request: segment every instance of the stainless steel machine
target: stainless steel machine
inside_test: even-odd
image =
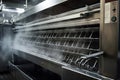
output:
[[[111,80],[116,79],[117,73],[116,69],[117,65],[118,32],[118,28],[117,24],[118,20],[118,13],[117,15],[118,10],[117,1],[113,1],[111,2],[103,0],[99,1],[100,0],[93,0],[93,2],[89,2],[89,0],[85,0],[85,2],[80,5],[79,5],[82,0],[77,2],[78,1],[70,0],[54,0],[50,0],[52,4],[42,8],[42,6],[46,3],[51,3],[48,1],[46,0],[26,12],[16,19],[15,17],[16,27],[13,29],[15,33],[15,38],[13,48],[15,51],[13,54],[13,61],[9,63],[14,76],[21,76],[22,79],[15,77],[19,80],[40,80],[40,77],[34,78],[32,74],[35,70],[37,64],[37,68],[39,69],[38,65],[39,66],[54,73],[57,76],[61,78],[55,80]],[[62,9],[64,4],[73,4],[75,5],[71,7],[73,8]],[[28,75],[26,75],[30,73],[32,76]],[[38,16],[35,19],[34,16]],[[45,14],[43,13],[48,13],[49,14]],[[50,79],[53,80],[55,79]]]

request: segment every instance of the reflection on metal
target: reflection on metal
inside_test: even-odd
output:
[[[26,24],[27,25],[21,26],[16,26],[14,29],[14,30],[25,31],[37,30],[46,29],[60,28],[67,27],[79,26],[88,25],[99,24],[100,22],[99,17],[100,19],[99,15],[100,17],[99,11],[100,13],[99,8],[99,4],[97,4],[89,6],[90,10],[89,12],[86,8],[87,7],[83,8],[82,8],[68,12],[63,13],[55,16],[49,17],[42,19],[40,19],[34,23],[34,21]],[[87,14],[90,16],[86,16],[86,17],[82,15],[86,15]],[[94,9],[93,7],[94,5]]]
[[[29,27],[33,26],[46,24],[50,23],[63,21],[71,19],[80,18],[86,18],[82,15],[88,14],[90,15],[85,17],[88,17],[93,16],[95,12],[96,13],[99,13],[100,12],[99,5],[100,4],[97,4],[89,6],[90,11],[87,10],[86,7],[71,11],[67,12],[54,16],[48,17],[43,19],[39,19],[39,23],[38,21],[34,22],[31,22],[23,26],[18,27],[20,26],[16,27],[16,28],[20,28]],[[93,7],[94,5],[94,9]]]
[[[89,58],[96,57],[101,55],[105,52],[101,51],[103,52],[99,52],[88,55],[87,55],[80,57],[86,59]]]
[[[79,27],[79,26],[84,26],[84,25],[93,25],[93,24],[99,24],[99,22],[100,20],[99,19],[90,20],[88,19],[88,20],[87,19],[86,20],[70,20],[70,21],[63,21],[63,22],[59,22],[59,23],[53,23],[53,24],[50,24],[48,25],[48,24],[45,24],[45,25],[38,25],[34,27],[30,27],[30,28],[20,28],[20,27],[22,27],[21,25],[18,29],[16,28],[15,29],[19,31],[33,31],[33,30],[42,30],[42,29],[65,28],[66,27],[67,28],[68,27],[78,26]],[[20,28],[20,29],[19,28]]]
[[[28,0],[25,0],[25,5],[24,5],[26,9],[28,6]]]
[[[63,80],[73,80],[73,78],[76,79],[75,77],[77,77],[77,78],[81,80],[81,79],[90,80],[113,80],[113,79],[100,75],[89,71],[83,70],[77,69],[79,68],[74,68],[70,66],[69,67],[65,66],[62,67],[63,69],[64,74],[63,72],[64,77],[63,75]],[[70,76],[68,75],[72,74],[71,77],[67,77],[65,76]],[[73,76],[73,74],[74,74],[74,75]],[[78,78],[78,77],[79,77],[80,78]]]
[[[35,23],[35,24],[29,24],[29,25],[25,25],[25,26],[19,26],[14,29],[21,29],[21,28],[33,27],[33,26],[40,26],[40,25],[48,24],[54,22],[54,23],[59,21],[64,21],[64,24],[65,22],[69,22],[69,21],[64,21],[64,20],[68,20],[68,19],[75,19],[75,18],[80,18],[81,16],[80,16],[80,13],[74,14],[69,16],[65,16],[65,17],[57,18],[57,19],[52,19],[47,21],[43,21],[43,22]],[[93,20],[91,19],[91,20],[87,19],[86,20],[70,20],[73,21],[73,24],[74,22],[79,22],[79,24],[78,25],[86,25],[85,23],[87,23],[87,24],[95,24],[95,23],[99,23],[99,19],[94,19]],[[75,26],[75,25],[71,25],[71,26]],[[68,25],[70,25],[69,23]],[[60,22],[59,22],[60,23]],[[63,22],[62,23],[63,23]],[[67,24],[66,24],[67,25]],[[77,24],[76,24],[77,25]],[[65,26],[64,26],[65,27]],[[50,28],[50,27],[49,28]]]
[[[56,19],[60,18],[60,20],[63,16],[64,17],[70,16],[73,18],[74,18],[74,17],[71,16],[72,15],[77,15],[79,12],[79,16],[75,16],[76,19],[77,18],[81,17],[80,16],[80,13],[83,13],[81,12],[85,13],[85,12],[89,13],[90,12],[91,14],[91,12],[95,13],[93,12],[98,11],[99,13],[100,9],[99,11],[100,5],[99,3],[95,3],[97,4],[90,5],[87,7],[89,8],[85,7],[84,7],[70,11],[56,15],[57,16],[51,16],[44,18],[31,21],[33,22],[26,23],[26,25],[31,24],[33,24],[45,21],[48,20],[46,21],[53,19],[51,20]],[[88,8],[91,10],[88,11]]]
[[[2,0],[0,0],[0,4],[2,4]]]
[[[18,21],[33,14],[37,13],[41,11],[54,6],[64,2],[68,0],[46,0],[40,3],[34,7],[28,10],[22,14],[14,18],[14,21]]]

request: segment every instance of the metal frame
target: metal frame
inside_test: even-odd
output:
[[[80,12],[85,12],[85,11],[88,12],[87,10],[88,10],[88,7],[90,10],[94,10],[89,12],[93,12],[98,10],[98,11],[101,11],[99,9],[100,8],[100,4],[98,3],[97,4],[93,4],[94,5],[86,6],[87,7],[80,8],[75,10],[72,10],[72,11],[68,11],[69,12],[62,13],[55,16],[50,16],[46,18],[42,18],[42,19],[34,20],[34,21],[27,23],[27,26],[28,24],[37,23],[37,22],[42,22],[46,20],[55,19],[55,18],[60,18],[65,16],[68,16],[68,15],[70,16],[71,15],[79,13],[80,14]],[[78,17],[80,17],[80,15]],[[98,9],[97,8],[98,8]],[[94,9],[95,9],[95,10]],[[96,9],[97,9],[97,10]]]
[[[120,0],[118,0],[118,8],[119,6],[118,17],[119,17],[118,24],[119,28],[118,26],[118,57],[117,70],[117,79],[120,79]]]
[[[99,10],[100,4],[93,4],[95,5],[91,5],[87,7],[85,7],[78,9],[67,12],[53,16],[47,17],[48,18],[38,19],[38,20],[27,23],[25,25],[21,26],[17,26],[13,29],[27,28],[34,26],[37,26],[40,25],[38,26],[42,25],[52,23],[63,21],[70,19],[82,18],[83,16],[79,14],[83,14],[90,13],[92,14],[100,12],[100,8]],[[92,17],[99,15],[97,14],[91,16],[94,16]],[[88,9],[89,7],[90,11]],[[25,15],[24,12],[23,14]],[[100,17],[95,17],[98,18]],[[21,18],[20,20],[22,20]]]
[[[100,39],[99,44],[101,51],[102,49],[102,39],[103,33],[104,21],[105,13],[104,15],[105,11],[105,0],[100,0],[100,4],[101,2],[100,7]],[[102,73],[103,66],[102,62],[100,64],[100,72]],[[101,57],[101,60],[104,58],[102,57]]]
[[[38,5],[35,6],[36,6],[30,9],[23,13],[24,13],[16,17],[13,19],[15,22],[18,21],[27,17],[33,14],[37,13],[51,7],[52,7],[59,4],[64,2],[68,0],[45,0],[45,1],[43,1],[42,3],[39,3]],[[49,3],[47,4],[47,3]],[[47,4],[47,5],[46,4]],[[49,5],[48,5],[49,4]]]
[[[107,77],[97,74],[91,72],[78,69],[76,69],[70,66],[69,67],[63,66],[62,65],[63,71],[63,75],[64,75],[62,80],[73,80],[77,78],[77,80],[85,79],[86,80],[114,80],[112,79]],[[71,77],[67,77],[65,76],[70,76],[71,74]]]
[[[100,7],[100,47],[102,50],[102,37],[103,33],[104,21],[105,13],[104,15],[105,11],[105,0],[100,0],[100,4],[101,2]]]
[[[101,12],[100,16],[101,14],[100,18],[101,16],[100,29],[100,49],[104,51],[104,53],[105,53],[101,59],[101,64],[100,62],[101,67],[100,69],[102,70],[99,72],[105,76],[112,77],[110,78],[116,79],[117,72],[116,67],[117,69],[117,52],[118,48],[117,50],[118,46],[118,29],[117,22],[113,23],[105,23],[105,0],[101,0]],[[115,0],[111,0],[113,1]],[[111,64],[112,62],[112,66]]]
[[[28,24],[24,26],[20,26],[16,27],[16,29],[23,28],[30,27],[38,25],[42,25],[51,23],[55,22],[53,23],[63,21],[70,19],[80,18],[84,17],[79,14],[81,13],[80,12],[78,13],[77,13],[69,15],[56,18],[45,21],[43,21],[36,23],[32,24]],[[81,12],[82,13],[83,14],[90,13],[94,13],[99,12],[99,9],[97,9],[92,11],[86,12]]]
[[[87,19],[85,20],[75,20],[67,21],[56,23],[51,24],[47,25],[49,24],[41,25],[40,25],[33,27],[28,28],[18,29],[18,31],[27,31],[40,30],[47,29],[60,28],[70,27],[77,26],[81,26],[88,25],[99,24],[99,19],[95,19],[91,20]]]

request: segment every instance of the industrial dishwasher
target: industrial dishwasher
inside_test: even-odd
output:
[[[22,75],[21,79],[19,78],[18,80],[40,80],[39,73],[38,76],[34,78],[34,76],[27,75],[29,72],[33,75],[36,70],[34,69],[39,66],[52,73],[48,75],[53,74],[57,76],[59,78],[54,78],[50,80],[56,80],[54,79],[61,80],[111,80],[115,79],[116,75],[116,52],[117,36],[117,1],[109,2],[105,3],[104,0],[101,0],[100,2],[82,7],[77,9],[72,10],[51,16],[44,17],[39,19],[28,22],[23,22],[26,20],[23,20],[22,24],[16,24],[16,26],[13,30],[15,34],[14,44],[13,47],[15,51],[12,56],[13,60],[9,64],[14,76]],[[114,7],[116,10],[111,16],[110,14],[110,20],[108,19],[109,17],[107,12],[103,12],[106,10],[110,11],[112,10],[107,7]],[[62,0],[61,4],[67,2],[66,0]],[[35,9],[40,6],[41,5],[36,5]],[[20,19],[22,22],[21,18],[25,18],[24,14]],[[28,17],[28,20],[31,19],[31,17]],[[17,19],[16,22],[18,21],[19,23],[19,19]],[[35,14],[29,13],[28,16],[31,14]],[[40,14],[41,10],[40,12],[36,11]],[[105,19],[104,21],[104,17],[105,15]],[[113,46],[112,48],[110,47]],[[112,63],[113,65],[110,64]]]

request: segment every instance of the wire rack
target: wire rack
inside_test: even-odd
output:
[[[43,30],[27,32],[18,33],[17,36],[19,35],[16,40],[17,43],[16,44],[18,47],[21,46],[32,52],[39,53],[37,54],[45,55],[51,58],[53,58],[59,61],[67,63],[71,65],[77,66],[78,68],[85,69],[90,71],[99,72],[98,67],[99,69],[99,56],[93,55],[92,57],[86,58],[82,58],[82,56],[88,56],[95,53],[95,54],[99,54],[100,50],[99,49],[99,27],[97,26],[95,27],[87,27],[81,28],[59,29]]]

